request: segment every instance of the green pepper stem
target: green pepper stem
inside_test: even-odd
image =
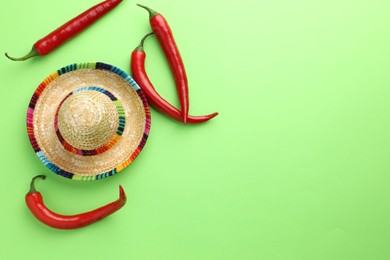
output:
[[[146,34],[141,40],[139,45],[135,48],[135,50],[143,52],[144,51],[143,48],[144,43],[147,37],[148,37],[154,34],[155,33],[151,32],[147,34]]]
[[[33,177],[30,184],[30,189],[28,193],[28,194],[32,193],[37,192],[35,188],[35,184],[34,186],[36,179],[41,178],[41,179],[45,179],[47,177],[44,175],[36,175],[38,176]]]
[[[34,47],[33,47],[29,53],[24,56],[19,58],[15,58],[8,55],[8,53],[5,53],[5,56],[11,60],[16,61],[23,61],[35,56],[39,56],[39,54]]]
[[[138,6],[143,8],[147,10],[149,13],[149,17],[150,19],[155,16],[159,14],[158,12],[146,6],[139,4],[137,4]]]

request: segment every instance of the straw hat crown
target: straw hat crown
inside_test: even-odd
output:
[[[118,125],[118,112],[116,108],[108,97],[95,91],[84,91],[71,96],[64,101],[59,109],[58,118],[58,127],[59,131],[67,142],[78,149],[87,150],[97,149],[110,141],[115,135]]]

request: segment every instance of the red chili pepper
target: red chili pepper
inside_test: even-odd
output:
[[[149,103],[158,110],[170,117],[178,121],[182,122],[182,118],[181,113],[178,109],[169,103],[163,98],[158,94],[150,80],[145,70],[145,65],[146,53],[144,52],[143,45],[145,38],[154,33],[151,33],[142,38],[140,45],[136,47],[132,53],[131,58],[131,67],[132,75],[135,81],[139,84]],[[192,124],[201,123],[209,120],[219,114],[217,112],[212,114],[203,116],[194,116],[188,115],[187,122]]]
[[[47,225],[54,228],[61,229],[74,229],[83,227],[89,225],[98,221],[117,211],[125,204],[126,200],[126,196],[123,188],[119,185],[120,196],[117,200],[106,205],[96,209],[88,212],[75,215],[68,215],[66,216],[55,213],[46,207],[44,203],[40,192],[37,192],[35,188],[34,183],[37,178],[45,179],[45,175],[38,175],[32,179],[30,186],[30,191],[26,195],[25,200],[28,207],[33,214],[38,220]]]
[[[183,62],[179,51],[175,41],[170,27],[168,23],[164,17],[159,13],[147,7],[139,4],[137,5],[145,9],[149,12],[149,16],[150,23],[152,30],[156,36],[168,61],[170,67],[174,77],[175,83],[177,89],[180,102],[183,123],[186,124],[187,120],[189,107],[188,86],[187,77]]]
[[[5,53],[8,58],[15,61],[22,61],[35,56],[42,56],[47,54],[57,48],[65,42],[75,36],[96,21],[101,17],[107,13],[119,4],[123,0],[106,0],[90,8],[74,18],[70,20],[66,23],[43,38],[37,41],[33,46],[31,51],[26,55],[20,58],[14,58]]]

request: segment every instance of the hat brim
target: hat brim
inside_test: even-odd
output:
[[[38,86],[31,99],[27,114],[27,130],[30,141],[35,152],[44,165],[55,173],[64,177],[76,180],[96,180],[111,176],[119,172],[133,162],[143,148],[149,135],[151,119],[148,103],[142,91],[132,77],[118,68],[108,64],[98,62],[92,63],[72,64],[62,68],[51,74]],[[57,109],[63,99],[75,89],[88,87],[90,86],[105,89],[114,95],[122,105],[126,120],[126,124],[120,139],[108,150],[103,153],[90,156],[82,156],[66,150],[58,138],[53,124]]]

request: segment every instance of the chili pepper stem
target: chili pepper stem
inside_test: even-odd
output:
[[[5,53],[5,56],[9,59],[15,61],[23,61],[35,56],[39,56],[39,54],[34,47],[33,47],[29,53],[24,56],[23,56],[19,58],[15,58],[8,55],[8,53]]]
[[[36,179],[41,178],[41,179],[45,179],[47,177],[44,175],[38,175],[34,177],[33,177],[30,184],[30,189],[28,193],[29,194],[36,192],[37,192],[35,188],[35,184],[34,186]]]
[[[155,33],[151,32],[147,34],[141,39],[141,40],[139,45],[134,49],[137,51],[141,51],[141,52],[145,51],[143,49],[144,43],[146,39],[147,38]]]
[[[136,4],[140,7],[146,9],[149,13],[149,18],[155,17],[154,16],[159,14],[158,12],[146,6],[140,4]]]

